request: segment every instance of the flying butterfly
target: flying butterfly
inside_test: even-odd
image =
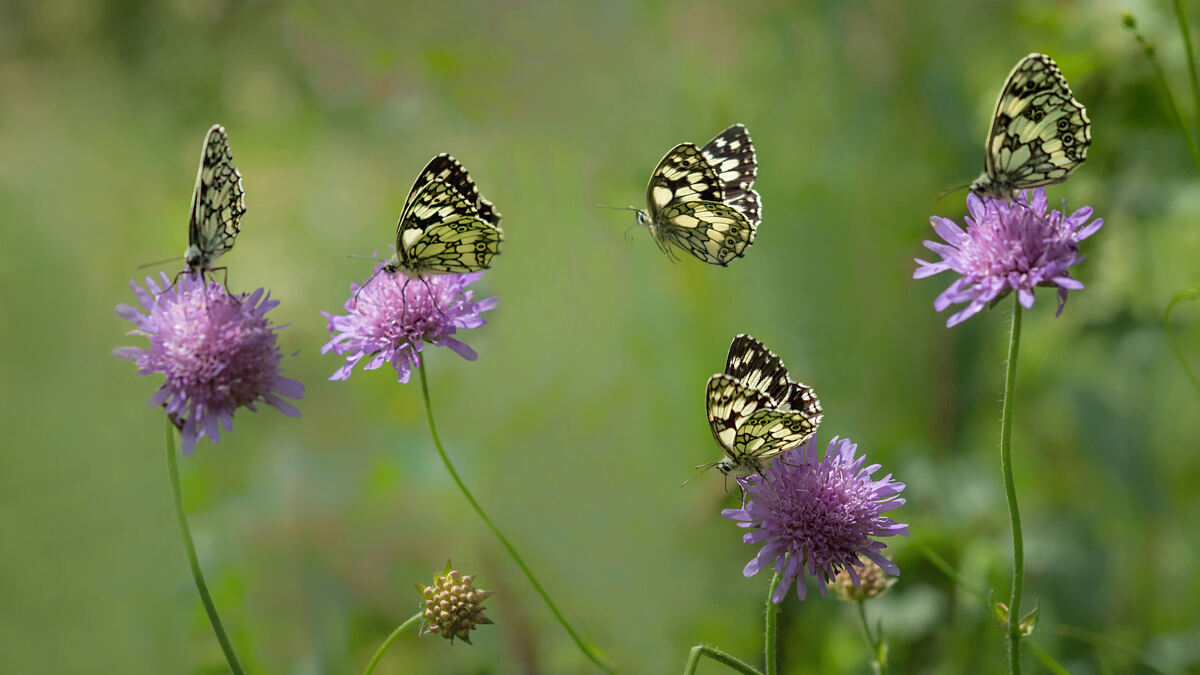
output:
[[[1087,149],[1091,142],[1090,123],[1083,105],[1076,100],[1056,63],[1047,55],[1032,53],[1019,61],[1009,75],[999,95],[986,140],[984,172],[969,186],[970,191],[980,196],[1011,199],[1017,191],[1061,182],[1086,159]]]
[[[726,266],[734,259],[742,256],[753,241],[762,216],[759,194],[753,188],[757,170],[755,149],[746,126],[734,123],[700,148],[691,143],[681,143],[667,153],[653,171],[647,189],[647,209],[630,208],[637,212],[637,223],[646,226],[659,248],[672,259],[677,260],[672,247],[682,248],[708,264]]]
[[[389,273],[401,272],[412,278],[420,279],[427,275],[473,272],[488,268],[494,256],[500,252],[503,234],[499,225],[501,216],[492,203],[484,199],[465,168],[453,156],[443,153],[431,159],[416,179],[406,199],[397,227],[395,252],[382,269]]]
[[[187,274],[204,274],[214,271],[213,263],[223,254],[232,248],[240,229],[240,220],[246,210],[241,175],[235,166],[224,127],[218,124],[211,127],[205,139],[191,204],[187,248],[184,255]]]
[[[812,388],[791,379],[781,359],[751,336],[740,334],[731,343],[724,372],[709,377],[706,394],[707,414],[711,432],[727,456],[717,461],[696,468],[701,469],[716,468],[724,474],[732,473],[739,478],[761,473],[771,458],[809,440],[816,431],[823,417],[823,410]]]

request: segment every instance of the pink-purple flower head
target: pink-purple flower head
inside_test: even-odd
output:
[[[1012,202],[968,194],[965,232],[952,220],[935,216],[931,218],[934,230],[947,243],[924,241],[925,246],[942,257],[938,263],[915,259],[919,266],[912,276],[919,279],[950,270],[961,275],[935,300],[934,307],[939,312],[954,304],[968,303],[947,320],[947,328],[960,323],[1015,290],[1023,307],[1033,307],[1035,286],[1058,287],[1058,315],[1062,312],[1069,290],[1083,289],[1084,285],[1069,275],[1069,268],[1084,260],[1077,245],[1100,229],[1104,221],[1098,218],[1089,223],[1093,210],[1086,206],[1067,216],[1064,211],[1048,210],[1044,188],[1036,188],[1031,193],[1021,192]]]
[[[136,362],[141,376],[160,372],[167,378],[151,398],[151,405],[162,406],[173,423],[181,430],[183,454],[190,454],[199,438],[206,437],[218,443],[221,426],[231,432],[233,413],[241,406],[256,412],[255,403],[263,402],[290,416],[299,416],[299,411],[283,398],[302,399],[305,386],[279,374],[282,355],[277,345],[277,329],[266,317],[267,312],[279,304],[260,288],[249,295],[233,296],[221,284],[206,281],[198,275],[184,274],[175,285],[163,273],[159,283],[147,276],[145,290],[131,280],[131,287],[142,308],[123,304],[116,306],[117,315],[137,325],[129,334],[149,338],[149,348],[124,347],[113,350],[115,356]]]
[[[347,380],[355,367],[366,357],[365,370],[377,369],[390,361],[401,384],[408,381],[425,343],[447,347],[469,361],[478,357],[472,348],[454,337],[458,329],[475,329],[487,323],[479,315],[498,306],[497,297],[475,301],[473,291],[464,288],[480,278],[481,273],[449,274],[434,275],[421,279],[409,278],[403,274],[383,271],[381,263],[365,286],[351,284],[352,295],[343,306],[348,314],[338,315],[322,312],[328,319],[327,329],[334,337],[322,347],[322,353],[331,352],[345,356],[346,362],[331,376],[331,380]]]
[[[897,566],[881,554],[886,544],[874,538],[908,534],[908,527],[883,514],[904,504],[905,500],[897,496],[906,486],[893,480],[891,474],[875,480],[872,475],[881,468],[878,464],[864,467],[865,456],[855,457],[857,445],[846,439],[833,438],[828,444],[824,458],[819,460],[816,436],[775,459],[762,475],[739,480],[744,490],[742,508],[722,510],[723,516],[750,530],[742,536],[746,544],[763,544],[757,555],[744,567],[744,576],[753,576],[773,562],[782,576],[771,600],[778,605],[783,599],[794,581],[800,600],[806,597],[805,576],[813,576],[822,595],[840,570],[848,573],[856,586],[860,583],[854,568],[863,566],[860,556],[869,558],[890,574],[899,575]]]

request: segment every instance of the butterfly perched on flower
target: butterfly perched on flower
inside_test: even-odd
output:
[[[465,168],[453,156],[443,153],[432,158],[418,176],[407,197],[397,227],[395,253],[382,269],[389,273],[402,272],[413,279],[433,274],[476,272],[490,267],[493,257],[500,252],[503,234],[499,225],[501,216],[492,203],[483,198]]]
[[[187,274],[202,274],[213,271],[216,259],[232,248],[240,229],[240,220],[246,210],[241,174],[234,164],[225,128],[218,124],[211,127],[205,138],[191,205],[188,234],[189,241],[184,256]]]
[[[740,334],[731,343],[724,372],[709,377],[706,395],[707,416],[713,436],[727,455],[718,461],[697,468],[705,469],[715,467],[725,474],[731,473],[740,478],[761,472],[770,459],[789,449],[805,442],[815,433],[823,417],[823,410],[812,388],[791,379],[781,359],[751,336]]]
[[[647,209],[636,209],[638,223],[647,227],[655,242],[672,260],[676,259],[672,247],[682,248],[708,264],[724,266],[737,257],[741,257],[752,242],[761,219],[760,197],[752,188],[757,173],[756,152],[745,125],[734,123],[701,148],[691,143],[681,143],[667,153],[653,171],[647,189]]]
[[[984,171],[968,188],[979,196],[1010,199],[1017,191],[1061,182],[1086,159],[1087,149],[1091,141],[1090,123],[1083,105],[1076,100],[1056,63],[1047,55],[1032,53],[1018,62],[1008,77],[999,95],[986,141]]]

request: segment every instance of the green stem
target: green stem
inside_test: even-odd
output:
[[[874,675],[886,675],[886,665],[881,657],[879,642],[876,637],[872,636],[866,617],[864,600],[859,600],[856,602],[862,630],[871,650],[872,656],[872,664]]]
[[[586,657],[605,672],[613,672],[612,667],[603,661],[596,648],[585,642],[567,621],[514,547],[493,522],[463,482],[444,449],[436,429],[423,358],[418,358],[418,367],[429,427],[436,448],[445,466],[456,484],[469,503],[523,572],[535,590],[542,598],[552,613]]]
[[[391,645],[395,642],[404,631],[420,620],[423,613],[419,612],[398,626],[385,640],[376,652],[364,671],[363,675],[370,675]]]
[[[1142,48],[1153,69],[1168,106],[1168,111],[1183,135],[1197,171],[1200,172],[1200,150],[1193,143],[1191,135],[1175,100],[1164,72],[1156,57],[1155,50],[1142,33],[1136,29],[1136,24],[1132,17],[1127,15],[1126,24]]]
[[[685,665],[684,675],[694,675],[701,656],[706,656],[718,662],[728,666],[732,669],[745,675],[762,675],[762,673],[748,664],[727,653],[722,651],[714,646],[702,643],[692,648],[689,653],[689,657]]]
[[[778,606],[773,601],[773,596],[782,576],[777,567],[770,582],[766,599],[764,638],[764,659],[766,675],[777,675],[777,626]],[[783,564],[786,570],[787,558],[786,555]],[[801,578],[797,583],[803,583]]]
[[[1021,633],[1019,624],[1021,595],[1023,582],[1023,544],[1019,510],[1011,460],[1011,440],[1017,360],[1020,340],[1022,308],[1017,298],[1017,294],[1013,294],[1014,304],[1003,405],[1001,436],[1001,465],[1012,530],[1013,546],[1013,577],[1009,605],[1009,619],[1007,628],[1010,668],[1011,675],[1020,675],[1020,643]]]
[[[1197,77],[1197,71],[1190,34],[1190,30],[1182,0],[1173,0],[1173,2],[1186,51],[1193,102],[1193,113],[1200,123],[1200,84]]]
[[[174,438],[175,429],[168,417],[166,425],[166,443],[167,461],[177,517],[191,572],[202,603],[233,675],[243,675],[244,672],[224,628],[203,576],[187,522],[176,458]]]

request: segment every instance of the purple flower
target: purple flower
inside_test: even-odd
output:
[[[390,361],[401,383],[407,382],[425,343],[448,347],[467,360],[475,360],[478,354],[470,347],[452,336],[459,330],[478,328],[486,323],[479,315],[498,306],[497,297],[473,302],[473,291],[464,288],[479,279],[482,273],[434,275],[424,279],[412,279],[399,273],[381,272],[382,263],[365,286],[351,285],[352,297],[343,305],[348,314],[338,315],[322,312],[328,319],[327,330],[334,336],[321,350],[346,355],[346,362],[331,376],[330,380],[345,380],[364,357],[371,357],[363,369],[374,370]]]
[[[1062,311],[1069,290],[1082,289],[1085,285],[1069,276],[1069,268],[1085,259],[1078,251],[1078,243],[1094,234],[1104,224],[1101,218],[1086,224],[1094,210],[1085,206],[1067,217],[1060,211],[1048,211],[1045,190],[1037,187],[1032,193],[1022,192],[1012,202],[967,195],[968,212],[966,233],[952,220],[935,216],[931,218],[934,230],[946,243],[925,240],[925,246],[943,258],[938,263],[915,259],[919,266],[912,278],[924,278],[948,270],[962,274],[935,300],[934,307],[939,312],[956,303],[970,303],[947,320],[947,328],[960,323],[1016,289],[1021,306],[1032,308],[1034,301],[1034,286],[1058,287],[1058,316]]]
[[[881,466],[873,465],[863,468],[865,457],[854,457],[858,446],[847,439],[832,438],[823,459],[819,461],[816,437],[792,449],[775,460],[762,476],[739,480],[744,490],[742,508],[722,510],[722,515],[751,530],[742,536],[746,544],[765,544],[743,570],[745,577],[753,576],[772,561],[782,577],[771,600],[780,604],[797,576],[797,595],[802,601],[806,596],[805,572],[816,580],[821,595],[839,571],[845,570],[856,586],[860,582],[854,568],[864,566],[859,556],[864,555],[890,574],[899,575],[899,569],[881,553],[887,545],[870,537],[908,535],[907,527],[882,514],[904,504],[905,499],[895,497],[906,486],[892,480],[891,474],[875,481],[871,477]]]
[[[255,402],[262,401],[290,416],[299,416],[299,411],[280,396],[301,400],[305,386],[278,373],[282,356],[276,342],[276,328],[264,315],[279,304],[260,288],[249,295],[233,296],[221,285],[187,273],[173,286],[165,273],[161,275],[161,284],[147,276],[145,290],[131,280],[132,289],[144,310],[121,303],[115,313],[138,326],[128,334],[150,338],[149,348],[123,347],[113,351],[114,356],[136,362],[141,376],[160,371],[167,378],[151,398],[151,405],[162,407],[181,432],[183,453],[190,455],[198,438],[207,436],[216,444],[222,425],[231,432],[233,414],[242,405],[256,412]]]

